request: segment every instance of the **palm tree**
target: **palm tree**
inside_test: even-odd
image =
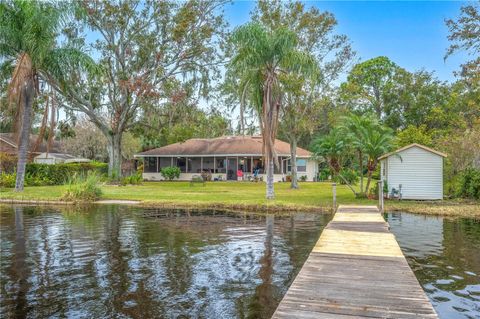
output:
[[[378,121],[375,117],[367,115],[362,115],[351,114],[342,118],[342,123],[341,127],[350,137],[351,142],[357,153],[359,166],[360,186],[360,194],[364,194],[363,179],[364,150],[363,149],[365,142],[361,133],[365,129],[369,127],[378,127]]]
[[[362,143],[362,147],[363,151],[367,158],[367,182],[365,192],[369,191],[372,175],[376,168],[378,164],[378,158],[382,155],[386,153],[391,150],[393,138],[393,134],[391,129],[383,126],[379,124],[375,125],[367,126],[362,129],[359,133],[361,137]]]
[[[278,165],[278,159],[275,150],[275,142],[282,103],[282,75],[292,72],[307,75],[313,74],[317,69],[315,59],[310,55],[297,49],[297,38],[296,34],[285,28],[269,31],[259,23],[249,23],[236,29],[232,35],[231,40],[235,54],[229,66],[231,70],[240,76],[241,89],[243,98],[247,96],[251,105],[255,110],[259,118],[260,129],[263,140],[263,153],[265,158],[267,175],[266,198],[271,199],[275,198],[273,182],[274,165]]]
[[[94,66],[93,60],[85,54],[79,47],[69,46],[58,48],[56,40],[63,23],[70,13],[67,3],[52,3],[44,1],[24,0],[0,1],[0,59],[2,63],[0,70],[11,70],[11,78],[8,88],[9,103],[15,107],[16,120],[17,126],[15,130],[18,137],[18,154],[17,173],[15,191],[22,191],[24,186],[25,169],[26,165],[33,104],[40,90],[40,82],[47,83],[53,79],[63,84],[69,69],[81,66]]]
[[[312,150],[314,155],[318,157],[323,157],[326,161],[333,175],[341,178],[354,194],[356,196],[357,194],[355,190],[340,173],[346,157],[350,154],[352,142],[349,135],[344,132],[343,128],[339,127],[334,127],[327,135],[321,136],[315,139],[312,144]]]

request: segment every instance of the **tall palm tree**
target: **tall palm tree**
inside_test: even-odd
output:
[[[260,129],[263,140],[263,151],[265,159],[267,175],[266,198],[271,199],[275,198],[273,182],[274,165],[278,165],[278,159],[275,150],[275,142],[282,103],[282,75],[292,72],[307,75],[313,74],[317,69],[315,59],[307,53],[297,50],[297,35],[286,28],[280,28],[273,31],[269,31],[259,23],[249,23],[236,29],[232,35],[231,40],[235,54],[229,66],[241,78],[242,94],[248,94],[249,103],[254,107],[259,118]]]
[[[25,170],[29,145],[29,136],[31,127],[32,107],[40,90],[40,82],[48,83],[52,78],[63,84],[70,70],[80,65],[92,67],[95,63],[77,46],[66,46],[61,48],[57,46],[57,38],[64,22],[71,12],[68,3],[53,3],[44,1],[28,0],[8,0],[0,2],[0,54],[1,70],[11,70],[11,77],[8,88],[9,103],[15,107],[17,126],[15,130],[18,137],[18,154],[17,173],[15,191],[22,191],[24,186]]]
[[[378,164],[378,158],[382,155],[386,153],[391,150],[392,146],[393,138],[393,133],[391,129],[378,124],[378,125],[367,126],[362,129],[359,133],[363,144],[362,147],[363,151],[367,158],[367,183],[365,188],[365,192],[369,191],[372,175],[376,168]]]

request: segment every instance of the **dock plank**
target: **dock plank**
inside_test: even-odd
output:
[[[273,318],[340,318],[438,318],[436,313],[409,266],[393,234],[389,232],[389,227],[375,206],[340,206],[332,221],[325,228],[307,260],[274,313]]]

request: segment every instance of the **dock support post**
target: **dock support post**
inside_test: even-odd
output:
[[[379,180],[381,181],[378,181],[378,185],[379,207],[380,212],[383,213],[384,211],[384,199],[383,184],[383,180]]]
[[[333,199],[333,213],[337,212],[336,211],[337,206],[336,195],[336,183],[332,183],[332,187]]]

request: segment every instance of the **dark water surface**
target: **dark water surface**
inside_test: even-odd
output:
[[[96,206],[76,211],[72,208],[45,208],[0,206],[1,256],[0,264],[1,284],[0,318],[36,318],[57,317],[82,318],[124,317],[148,318],[269,318],[303,264],[331,215],[303,214],[281,217],[213,212],[193,213],[146,209],[122,206]]]
[[[426,216],[403,213],[388,213],[386,218],[402,249],[408,261],[410,266],[432,302],[441,319],[470,318],[480,318],[480,221],[471,219],[446,219],[439,217]]]
[[[332,218],[328,215],[298,214],[287,216],[272,216],[218,212],[189,213],[184,211],[155,210],[123,206],[95,206],[88,208],[47,208],[0,206],[1,257],[0,262],[0,318],[44,318],[48,317],[93,318],[269,318],[303,264],[325,225]],[[480,222],[472,219],[448,219],[402,213],[390,213],[385,215],[409,263],[442,319],[469,318],[480,318]]]

